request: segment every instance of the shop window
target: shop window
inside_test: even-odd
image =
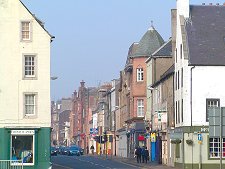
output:
[[[212,158],[220,158],[220,138],[209,138],[209,157]],[[224,158],[225,156],[225,138],[223,138],[222,141],[222,158]]]
[[[32,130],[12,130],[11,133],[11,159],[14,160],[21,160],[23,163],[23,165],[33,165],[34,163],[34,131]],[[19,163],[15,163],[18,164],[19,166]]]

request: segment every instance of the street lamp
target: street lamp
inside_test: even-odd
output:
[[[56,76],[51,76],[50,78],[51,80],[55,80],[59,78]]]
[[[116,155],[116,112],[119,108],[119,106],[115,106],[114,115],[114,125],[113,123],[114,127],[114,150],[115,148],[114,153],[115,157]]]

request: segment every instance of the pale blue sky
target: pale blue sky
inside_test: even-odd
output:
[[[51,46],[51,76],[58,76],[57,80],[51,82],[51,97],[53,101],[65,97],[71,97],[73,91],[78,89],[81,80],[85,81],[87,87],[96,86],[100,83],[109,82],[113,79],[119,78],[119,73],[124,67],[126,60],[128,49],[133,42],[138,42],[150,26],[152,19],[155,28],[161,35],[166,42],[171,35],[171,18],[170,13],[172,9],[176,8],[176,0],[61,0],[22,0],[29,10],[45,23],[45,27],[50,33],[56,37]],[[213,0],[190,0],[191,4],[202,4],[202,2],[209,3]],[[212,3],[218,3],[222,4],[224,0],[218,0]]]

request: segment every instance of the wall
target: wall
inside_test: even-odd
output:
[[[0,42],[3,42],[0,49],[1,51],[0,56],[1,60],[0,65],[0,77],[5,80],[1,82],[0,87],[0,99],[5,101],[0,103],[1,110],[0,123],[0,127],[9,126],[16,126],[19,124],[25,126],[30,126],[28,125],[36,126],[51,127],[50,100],[50,36],[46,32],[36,21],[33,17],[24,7],[19,1],[6,1],[6,5],[1,5],[0,10],[1,11],[0,18],[0,23],[1,27],[0,34]],[[22,80],[23,71],[23,54],[37,54],[38,64],[37,62],[38,69],[37,80]],[[23,92],[34,92],[38,93],[38,97],[37,118],[31,119],[24,119],[23,96]],[[20,21],[27,20],[32,21],[32,37],[33,41],[30,43],[20,42]]]

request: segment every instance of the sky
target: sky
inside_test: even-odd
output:
[[[106,82],[119,78],[119,72],[124,69],[125,64],[129,47],[134,42],[138,42],[151,25],[152,20],[155,28],[166,42],[171,36],[171,9],[176,9],[176,0],[61,0],[21,0],[32,13],[45,23],[45,27],[51,35],[56,36],[51,45],[51,76],[56,76],[59,78],[51,81],[51,99],[55,101],[64,98],[71,97],[74,90],[78,90],[81,80],[85,81],[85,87],[96,87]],[[204,1],[208,5],[210,2],[223,4],[224,0],[218,0],[214,2],[211,0],[190,0],[190,4],[197,4],[201,5]]]

